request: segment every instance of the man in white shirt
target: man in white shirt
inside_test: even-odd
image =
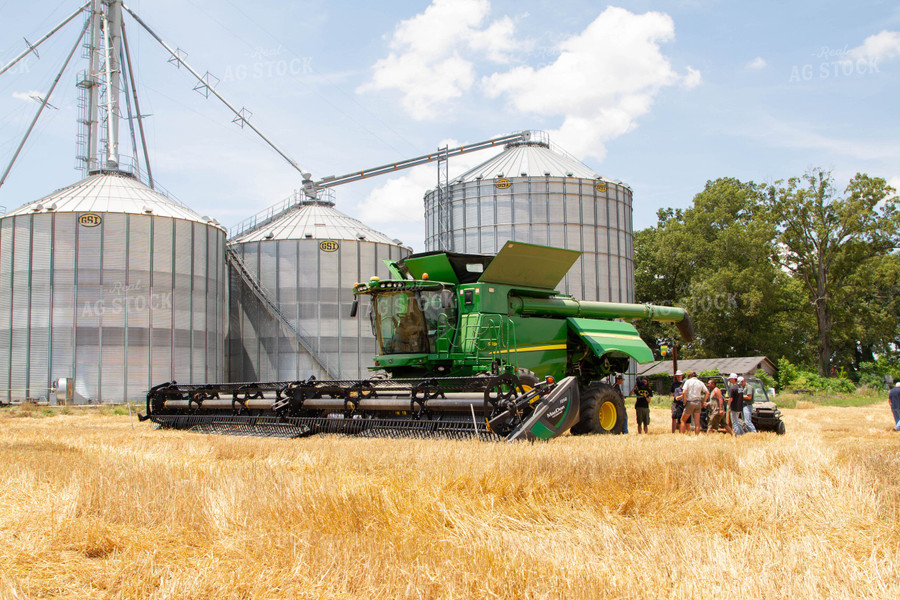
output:
[[[684,382],[682,396],[685,406],[681,419],[680,432],[685,433],[687,429],[687,422],[694,414],[694,424],[695,434],[699,436],[700,430],[701,412],[703,407],[707,404],[709,393],[706,386],[698,379],[695,371],[692,370],[687,373],[688,379]]]

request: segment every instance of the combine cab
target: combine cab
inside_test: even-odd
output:
[[[357,316],[360,297],[369,297],[365,311],[379,346],[372,379],[353,381],[306,381],[205,385],[162,384],[149,391],[145,416],[162,426],[239,434],[298,436],[327,433],[379,436],[435,436],[519,439],[549,439],[570,430],[574,433],[620,433],[624,424],[625,405],[611,387],[598,381],[614,372],[627,370],[629,359],[648,363],[653,355],[632,325],[620,319],[648,319],[675,323],[686,341],[693,337],[687,312],[676,307],[579,301],[554,289],[581,254],[575,251],[509,241],[495,257],[439,252],[414,255],[388,265],[394,278],[356,284],[351,316]]]

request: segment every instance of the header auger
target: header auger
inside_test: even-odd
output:
[[[482,439],[549,439],[564,433],[621,433],[625,406],[612,387],[599,381],[612,373],[627,370],[629,359],[649,363],[653,354],[629,322],[609,320],[642,318],[675,323],[684,339],[692,339],[690,320],[684,309],[649,305],[579,301],[554,289],[581,254],[575,251],[509,241],[495,257],[440,252],[417,254],[388,264],[393,278],[356,284],[351,316],[356,316],[362,298],[379,348],[372,378],[363,380],[307,381],[186,385],[164,383],[149,390],[145,418],[167,427],[223,433],[291,437],[328,433],[368,436],[425,437],[474,437]]]

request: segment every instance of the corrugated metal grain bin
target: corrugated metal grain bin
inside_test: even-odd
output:
[[[224,377],[224,342],[226,299],[224,250],[225,232],[221,226],[158,194],[133,177],[118,173],[98,173],[0,217],[0,398],[11,401],[50,396],[54,380],[72,378],[76,403],[142,401],[150,386],[173,379],[182,382],[222,381]]]
[[[349,317],[353,285],[374,276],[387,277],[388,273],[382,259],[398,260],[410,253],[399,241],[393,240],[335,209],[332,201],[299,197],[296,202],[275,219],[238,235],[228,243],[293,328],[302,338],[303,345],[278,322],[231,268],[231,290],[229,340],[229,380],[234,381],[278,381],[304,379],[310,376],[336,378],[365,378],[371,374],[367,369],[372,363],[377,347],[367,317],[367,307],[361,303],[358,318]]]
[[[425,194],[426,250],[443,250],[469,253],[494,254],[509,240],[548,245],[577,250],[584,253],[558,288],[580,299],[621,302],[634,302],[634,281],[632,191],[626,185],[605,179],[574,158],[552,150],[547,141],[512,142],[498,155],[449,182],[449,192],[445,197],[433,189]],[[441,247],[442,239],[448,247]]]

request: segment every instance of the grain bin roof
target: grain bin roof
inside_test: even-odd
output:
[[[79,212],[141,214],[174,218],[206,223],[211,222],[193,211],[158,193],[130,175],[115,173],[101,173],[92,175],[74,184],[56,191],[38,200],[26,204],[3,215],[8,216],[47,212]]]
[[[262,226],[254,228],[230,241],[232,243],[240,243],[281,240],[316,239],[356,240],[395,245],[399,244],[387,236],[344,214],[334,208],[332,202],[314,201],[304,201],[297,204],[275,220]]]
[[[492,179],[499,177],[519,177],[523,176],[536,177],[550,176],[555,177],[573,177],[585,179],[603,179],[600,175],[573,157],[554,151],[544,142],[519,142],[508,145],[502,153],[475,167],[456,178],[453,183],[474,181],[479,178]]]

